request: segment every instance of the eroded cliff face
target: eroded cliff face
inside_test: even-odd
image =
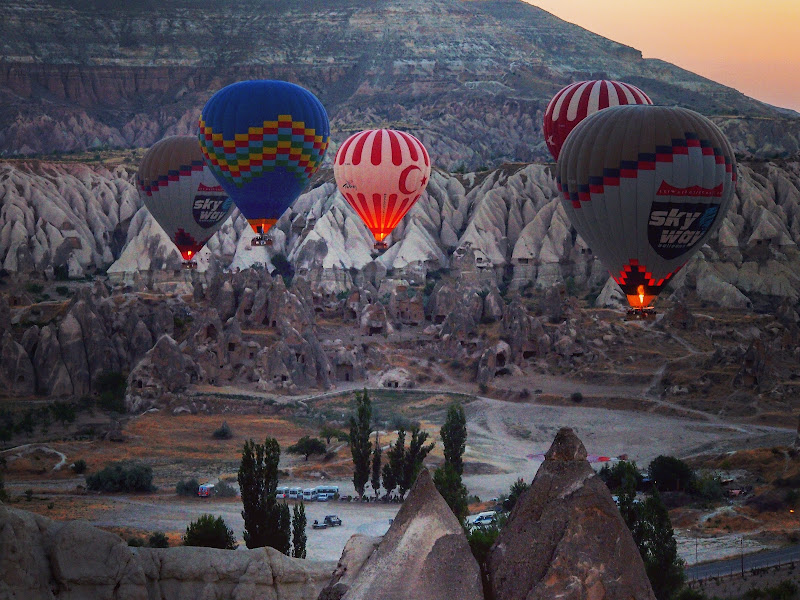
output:
[[[274,247],[250,247],[251,231],[237,211],[197,257],[200,271],[236,270],[261,265],[272,271],[271,258],[280,252],[294,265],[298,278],[307,280],[315,293],[336,295],[388,271],[413,280],[425,277],[428,270],[445,269],[496,288],[504,277],[514,289],[532,285],[544,289],[570,280],[589,291],[604,289],[600,302],[613,305],[617,288],[600,262],[593,257],[580,236],[576,236],[560,204],[549,167],[533,164],[507,166],[490,171],[460,175],[434,171],[427,191],[388,239],[391,248],[378,257],[369,232],[323,172],[315,188],[302,195],[273,229]],[[51,278],[56,268],[74,277],[107,269],[117,278],[131,279],[136,272],[178,268],[181,261],[172,243],[143,207],[132,185],[132,173],[120,166],[114,169],[70,163],[18,162],[0,164],[0,265],[10,273],[42,273]],[[753,162],[740,164],[740,179],[733,205],[716,237],[699,252],[680,273],[672,287],[679,296],[692,293],[709,302],[733,308],[768,308],[800,297],[800,254],[800,165],[796,162]]]
[[[740,152],[765,155],[794,154],[800,149],[800,121],[792,114],[771,108],[744,95],[659,60],[643,59],[639,51],[586,31],[519,0],[461,2],[457,0],[346,0],[294,3],[286,1],[172,2],[168,6],[137,1],[111,7],[89,0],[65,4],[57,0],[7,1],[0,9],[0,102],[0,152],[30,154],[100,147],[147,147],[165,135],[193,132],[200,109],[213,92],[233,81],[251,78],[289,79],[316,92],[329,111],[334,130],[332,151],[353,129],[371,126],[395,126],[422,137],[437,165],[449,169],[549,158],[541,133],[541,114],[553,93],[570,81],[593,76],[625,79],[645,89],[657,103],[687,106],[708,115],[728,115],[718,119]]]

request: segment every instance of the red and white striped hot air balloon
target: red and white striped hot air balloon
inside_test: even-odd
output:
[[[608,107],[631,104],[653,104],[650,98],[639,88],[623,82],[606,80],[591,80],[573,83],[565,87],[554,96],[548,105],[544,117],[543,130],[546,143],[555,160],[558,160],[562,146],[570,132],[586,117]]]
[[[385,239],[423,193],[431,174],[430,158],[423,144],[415,137],[405,132],[383,129],[362,131],[348,138],[341,146],[334,160],[334,174],[339,190],[374,235],[377,249],[386,249]]]

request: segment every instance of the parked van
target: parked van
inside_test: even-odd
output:
[[[276,498],[279,499],[286,499],[288,496],[289,491],[289,487],[280,487],[276,488]]]
[[[303,490],[302,495],[302,499],[305,501],[313,501],[317,495],[314,489],[310,488],[308,488]]]
[[[197,491],[198,496],[203,497],[211,497],[214,493],[214,484],[210,484],[206,483],[208,484],[203,484],[198,487],[198,493]]]
[[[301,488],[289,488],[288,497],[290,499],[298,499],[302,498],[302,496],[303,492]]]
[[[339,486],[318,486],[314,489],[318,497],[321,494],[326,494],[328,499],[333,499],[339,495]]]
[[[486,511],[478,514],[475,518],[470,521],[470,526],[471,528],[487,526],[491,526],[497,522],[497,515],[496,511]]]

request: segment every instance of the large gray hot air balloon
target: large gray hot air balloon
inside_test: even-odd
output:
[[[195,136],[173,136],[164,139],[153,145],[143,157],[137,176],[137,186],[144,204],[177,247],[188,267],[196,266],[191,260],[220,228],[230,214],[233,203],[204,162],[199,142]]]
[[[626,295],[632,308],[647,308],[663,287],[720,226],[735,192],[736,166],[733,148],[719,128],[706,118],[688,109],[642,105],[629,105],[605,109],[587,118],[570,133],[562,149],[557,165],[557,179],[564,207],[574,227],[604,264]]]

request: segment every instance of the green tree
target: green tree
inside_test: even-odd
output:
[[[684,491],[688,489],[694,477],[694,473],[690,466],[676,457],[660,455],[650,463],[648,471],[651,479],[656,487],[661,491]]]
[[[370,436],[372,432],[371,424],[372,406],[367,392],[365,388],[361,393],[356,393],[356,415],[350,418],[350,446],[354,467],[353,483],[359,497],[363,497],[365,486],[370,476],[370,467],[371,447]]]
[[[444,423],[441,428],[440,433],[444,447],[444,452],[445,462],[451,464],[456,472],[459,476],[463,475],[463,464],[462,459],[465,449],[467,436],[465,412],[462,405],[458,403],[453,403],[448,408],[447,415]]]
[[[428,437],[428,433],[420,430],[417,426],[411,427],[411,436],[408,449],[405,454],[402,471],[402,475],[398,480],[400,498],[404,497],[405,493],[412,487],[422,467],[424,459],[434,447],[434,442],[424,446],[424,444]]]
[[[514,507],[521,496],[525,492],[529,489],[530,485],[525,483],[522,478],[518,478],[511,486],[508,496],[502,501],[503,509],[510,512]]]
[[[197,521],[190,523],[186,530],[183,540],[184,546],[198,546],[233,550],[238,546],[236,539],[232,530],[228,528],[222,517],[215,517],[209,514],[206,514],[199,517]]]
[[[241,463],[238,474],[238,480],[243,507],[242,515],[245,523],[244,539],[248,548],[272,547],[288,554],[289,523],[288,508],[285,504],[279,505],[276,498],[276,491],[278,480],[278,466],[280,455],[280,447],[276,439],[267,437],[264,444],[257,444],[251,439],[244,443]]]
[[[627,486],[621,490],[618,501],[621,515],[630,529],[644,563],[646,571],[657,600],[669,600],[681,589],[685,580],[683,561],[678,556],[677,547],[669,514],[657,490],[656,492],[643,503],[635,501],[635,490],[629,481]]]
[[[599,471],[598,475],[604,481],[611,492],[616,493],[631,486],[636,490],[640,485],[642,481],[642,476],[637,467],[635,462],[624,461],[622,460],[615,463],[611,467],[607,464]]]
[[[381,482],[381,459],[382,451],[379,439],[379,433],[376,432],[375,442],[372,453],[371,476],[370,482],[372,486],[376,499],[379,497]]]
[[[148,542],[148,546],[152,548],[165,548],[169,547],[169,542],[166,536],[163,532],[154,532],[149,538]]]
[[[326,448],[325,444],[317,438],[311,438],[308,436],[303,436],[297,443],[287,448],[287,453],[304,455],[306,462],[311,454],[325,454]]]
[[[277,504],[277,512],[278,516],[277,529],[275,533],[275,545],[270,545],[289,557],[291,550],[291,514],[288,505],[284,502]]]
[[[319,436],[326,440],[326,444],[330,445],[332,439],[335,438],[339,441],[349,441],[348,434],[340,429],[336,428],[326,425],[325,425],[320,429]]]
[[[386,454],[387,462],[382,468],[383,486],[387,494],[391,494],[397,486],[402,475],[405,455],[405,430],[401,426],[398,431],[398,436],[394,444],[392,444]]]
[[[294,506],[292,522],[292,543],[293,549],[292,556],[296,558],[306,558],[306,548],[307,538],[306,531],[307,521],[303,501]]]
[[[457,518],[463,523],[468,513],[468,492],[462,481],[461,477],[456,471],[453,465],[446,461],[443,465],[436,469],[434,473],[433,479],[435,486]]]

